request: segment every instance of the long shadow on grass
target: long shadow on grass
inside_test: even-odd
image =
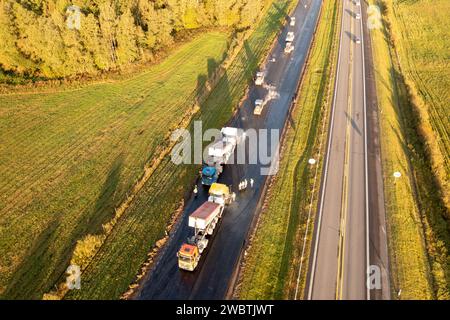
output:
[[[406,144],[402,144],[403,149],[409,160],[413,173],[413,186],[419,206],[419,213],[423,222],[429,262],[429,266],[433,273],[432,281],[434,294],[439,298],[449,299],[450,283],[450,215],[443,202],[443,195],[436,177],[434,173],[431,161],[431,157],[428,151],[426,142],[420,132],[420,116],[413,105],[404,85],[403,75],[394,68],[391,68],[390,72],[394,80],[394,88],[391,100],[398,102],[398,108],[394,108],[397,117],[399,121],[402,134],[406,140]],[[397,131],[398,141],[402,141]]]
[[[109,245],[105,246],[105,255],[100,258],[96,265],[105,267],[98,271],[94,271],[90,277],[91,281],[83,287],[86,292],[82,294],[82,298],[91,298],[100,296],[104,298],[116,298],[119,292],[123,292],[134,277],[149,249],[149,244],[154,243],[156,235],[163,233],[170,215],[170,206],[148,202],[153,197],[145,193],[146,200],[137,201],[135,206],[126,216],[128,224],[138,224],[142,227],[152,228],[152,232],[134,235],[134,243],[147,244],[141,245],[127,243],[128,250],[124,251],[122,246],[111,244],[126,237],[118,231],[108,240]],[[258,31],[258,36],[252,36],[248,43],[248,49],[252,52],[244,53],[240,52],[236,60],[228,70],[217,73],[214,68],[218,64],[213,61],[205,61],[208,65],[208,75],[213,74],[213,77],[217,77],[215,87],[210,91],[205,87],[207,75],[198,75],[196,90],[186,99],[186,103],[192,103],[196,98],[200,109],[194,120],[203,120],[203,130],[210,128],[221,128],[229,121],[237,104],[244,93],[245,86],[251,79],[255,70],[248,68],[247,61],[249,54],[259,61],[267,44],[267,35],[271,35],[280,25],[280,16],[276,11],[268,16],[266,25]],[[159,174],[165,176],[164,172],[170,172],[171,181],[176,181],[179,192],[174,192],[173,184],[167,183],[158,190],[159,202],[177,203],[184,196],[185,200],[189,195],[199,166],[177,165],[170,163],[170,159],[165,159],[163,163],[168,166],[157,169],[155,177]],[[109,283],[111,278],[118,276],[114,270],[121,270],[120,278],[115,283]],[[193,121],[187,128],[193,131]],[[147,185],[155,181],[151,177]],[[97,291],[102,285],[105,290]],[[115,266],[110,266],[113,260]],[[282,9],[287,8],[287,3]],[[153,221],[157,218],[161,221]],[[93,265],[92,269],[97,270]]]
[[[108,176],[105,181],[97,199],[94,209],[85,212],[77,222],[67,221],[75,226],[71,233],[65,237],[74,241],[60,241],[61,234],[71,227],[64,224],[64,212],[58,213],[56,217],[42,233],[37,237],[22,263],[19,266],[3,296],[9,299],[41,299],[43,294],[52,289],[52,284],[59,283],[64,277],[66,268],[69,264],[73,250],[77,241],[89,233],[94,234],[102,231],[102,224],[112,217],[114,213],[114,207],[121,199],[115,199],[116,190],[120,180],[120,175],[123,163],[123,157],[121,153],[115,160],[111,166]]]

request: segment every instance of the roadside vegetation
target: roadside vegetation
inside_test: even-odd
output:
[[[436,35],[445,33],[445,26],[440,24],[439,19],[448,19],[444,12],[448,2],[410,1],[395,2],[371,1],[369,3],[379,5],[383,13],[382,28],[371,31],[377,91],[380,114],[381,139],[389,246],[392,297],[402,299],[449,299],[450,285],[450,239],[448,211],[444,203],[442,178],[435,178],[445,171],[445,161],[441,161],[439,169],[435,167],[436,163],[445,158],[432,158],[436,155],[442,155],[439,145],[448,144],[448,137],[440,136],[448,127],[431,129],[437,112],[440,116],[440,123],[449,117],[444,104],[440,105],[439,98],[448,101],[448,92],[444,92],[448,86],[448,71],[442,63],[444,52],[440,49],[448,45],[448,39]],[[407,79],[411,71],[421,79],[429,79],[424,83],[416,83],[421,93],[426,92],[428,107],[418,102],[420,97],[416,96]],[[401,28],[407,28],[412,38],[397,28],[402,22],[394,13],[393,8],[401,5],[404,17],[408,16],[408,22]],[[427,140],[434,134],[440,139],[433,142]],[[431,92],[443,94],[435,101]],[[401,178],[394,178],[393,174],[398,171],[402,174]],[[439,79],[431,80],[438,72],[442,72]],[[414,49],[410,48],[408,42],[414,39]],[[409,50],[408,56],[402,56]],[[422,23],[430,23],[428,27]],[[437,36],[439,40],[432,40]]]
[[[332,89],[337,57],[337,48],[340,24],[340,3],[332,0],[324,0],[322,9],[313,43],[295,106],[292,110],[283,142],[280,169],[277,175],[270,183],[268,195],[260,215],[255,232],[251,239],[238,284],[236,294],[241,299],[294,299],[296,290],[298,289],[297,299],[302,299],[305,283],[309,249],[313,230],[315,209],[317,204],[317,194],[322,164],[320,160],[313,167],[307,163],[310,158],[316,158],[323,152],[326,129],[332,98]],[[302,252],[306,252],[302,262],[303,267],[297,289],[297,280]],[[309,225],[305,244],[304,241],[307,225]],[[311,220],[307,219],[311,212]]]
[[[447,27],[450,23],[450,2],[445,0],[431,1],[427,0],[417,1],[394,1],[389,6],[389,19],[391,31],[391,37],[396,49],[399,58],[401,70],[410,98],[420,119],[418,126],[420,132],[425,140],[427,153],[429,153],[432,167],[442,192],[441,194],[448,209],[450,209],[450,109],[449,105],[450,97],[450,63],[449,59],[450,43],[450,31]]]
[[[165,0],[158,1],[148,0],[92,0],[88,1],[52,0],[0,0],[0,81],[14,84],[45,79],[63,79],[96,75],[114,70],[124,70],[133,64],[156,60],[161,51],[167,51],[178,41],[179,35],[187,30],[216,27],[231,27],[241,30],[250,28],[267,2],[258,0],[209,0],[205,1]]]
[[[213,32],[202,35],[175,51],[168,59],[145,72],[126,80],[92,85],[78,90],[66,90],[57,92],[29,94],[25,93],[0,95],[0,210],[0,296],[6,298],[38,298],[51,287],[68,266],[75,243],[85,235],[99,233],[114,214],[115,209],[142,174],[144,165],[156,156],[164,143],[169,130],[176,128],[195,103],[196,97],[202,93],[209,77],[226,54],[228,34]]]
[[[155,243],[165,235],[167,225],[174,213],[189,193],[198,172],[199,167],[195,165],[187,165],[177,166],[170,161],[170,155],[165,155],[161,160],[139,192],[108,235],[105,241],[82,274],[82,289],[68,292],[64,298],[69,299],[114,299],[120,297],[127,289],[129,285],[136,277],[149,252],[154,248]],[[190,120],[202,120],[204,129],[211,128],[220,128],[230,119],[243,96],[246,88],[262,60],[265,56],[284,22],[288,10],[294,5],[296,1],[282,0],[276,0],[268,7],[254,31],[243,43],[242,48],[233,60],[222,73],[216,85],[208,95],[206,99],[198,105]],[[188,127],[193,126],[191,121]]]

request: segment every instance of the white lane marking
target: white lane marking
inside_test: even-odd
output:
[[[367,145],[367,122],[366,99],[366,85],[365,66],[364,43],[364,31],[362,13],[361,15],[360,23],[361,37],[361,48],[362,58],[363,80],[363,96],[364,130],[364,154],[365,176],[365,199],[366,237],[366,270],[369,270],[370,264],[369,239],[369,235],[370,231],[369,226],[369,207],[368,174],[368,168]],[[370,288],[366,285],[366,299],[370,301]]]

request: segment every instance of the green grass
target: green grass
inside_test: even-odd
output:
[[[101,225],[112,217],[115,208],[125,197],[126,193],[142,174],[144,164],[155,156],[159,146],[165,143],[165,138],[170,128],[174,128],[187,111],[191,109],[208,76],[222,59],[227,47],[227,33],[211,32],[202,35],[182,46],[161,63],[150,68],[145,72],[123,81],[90,85],[80,89],[40,93],[0,95],[0,297],[5,298],[41,298],[43,292],[49,290],[67,266],[76,240],[87,234],[101,232]],[[147,232],[151,234],[159,232],[150,228]]]
[[[372,38],[378,102],[380,110],[381,139],[386,205],[388,224],[388,233],[390,260],[391,284],[394,298],[401,289],[400,299],[430,299],[435,298],[448,299],[450,278],[448,252],[450,242],[448,224],[445,220],[445,209],[439,189],[434,180],[434,172],[430,164],[423,137],[420,132],[420,121],[424,120],[412,103],[412,97],[405,84],[396,50],[403,43],[398,40],[399,34],[392,29],[386,27],[370,32]],[[390,2],[385,17],[384,26],[392,26],[391,22],[395,19],[392,15]],[[395,180],[392,175],[396,171],[403,173],[400,179]],[[395,48],[391,37],[392,33],[396,36]],[[411,29],[415,28],[411,23]]]
[[[267,208],[263,209],[257,229],[246,258],[239,291],[239,299],[279,299],[294,298],[297,276],[307,221],[316,168],[306,164],[309,158],[316,157],[321,146],[320,142],[331,101],[329,94],[333,83],[339,24],[339,4],[332,0],[324,1],[321,16],[297,102],[297,107],[293,110],[292,119],[284,140],[279,172],[270,189],[267,201]],[[306,272],[301,273],[298,299],[302,296]],[[313,222],[310,222],[307,238],[307,249],[310,245]],[[316,198],[315,194],[312,212],[315,212]],[[304,271],[308,263],[304,260]]]
[[[82,275],[82,290],[68,292],[66,299],[114,299],[119,297],[134,279],[146,257],[156,241],[164,236],[164,232],[168,222],[194,180],[199,168],[195,166],[175,166],[167,156],[157,168],[129,208],[124,214],[91,263]],[[276,0],[251,36],[244,42],[243,49],[239,52],[205,102],[201,104],[200,109],[195,118],[202,120],[204,129],[212,127],[220,128],[229,120],[242,97],[258,66],[270,47],[278,31],[289,7],[293,5],[295,1],[283,0]]]

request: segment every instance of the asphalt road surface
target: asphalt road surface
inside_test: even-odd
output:
[[[373,142],[368,143],[368,133],[366,98],[366,76],[365,41],[363,31],[365,15],[362,8],[355,1],[343,0],[343,6],[339,58],[337,68],[337,74],[325,165],[321,189],[321,194],[311,254],[308,282],[306,293],[308,299],[371,299],[373,294],[366,284],[369,272],[376,275],[370,267],[372,259],[371,250],[384,251],[385,237],[374,243],[369,238],[382,227],[384,220],[369,218],[384,215],[383,205],[378,206],[382,191],[379,186],[380,180],[369,182],[370,172],[376,172],[375,166],[379,165],[379,158],[373,158],[369,167],[368,155],[375,146]],[[386,293],[377,297],[387,298],[390,289],[385,277],[381,288],[372,288]],[[376,139],[375,131],[371,130],[371,140]],[[369,184],[371,190],[375,189],[381,192],[369,193]],[[387,273],[387,263],[383,272]],[[376,93],[372,89],[371,96]],[[375,125],[371,120],[370,125]]]
[[[160,254],[154,265],[133,297],[135,299],[221,299],[225,298],[229,284],[254,216],[259,208],[262,192],[267,176],[261,174],[261,168],[268,168],[267,164],[236,164],[227,166],[218,181],[230,185],[237,194],[237,201],[226,208],[221,222],[201,258],[200,264],[194,272],[183,271],[178,268],[176,254],[182,244],[194,231],[187,226],[187,217],[207,199],[207,190],[199,186],[199,196],[188,200],[181,218],[172,231],[168,242]],[[289,109],[297,88],[300,76],[312,38],[322,1],[318,0],[301,0],[293,14],[296,18],[296,24],[293,28],[287,23],[274,48],[265,61],[266,83],[275,86],[280,98],[271,101],[266,105],[261,116],[253,116],[254,100],[263,99],[267,92],[265,88],[251,86],[247,97],[240,107],[238,112],[228,125],[246,129],[278,129],[280,133],[285,124]],[[284,54],[285,39],[288,31],[295,31],[295,50],[290,54]],[[255,180],[254,187],[239,193],[237,186],[245,178]]]

